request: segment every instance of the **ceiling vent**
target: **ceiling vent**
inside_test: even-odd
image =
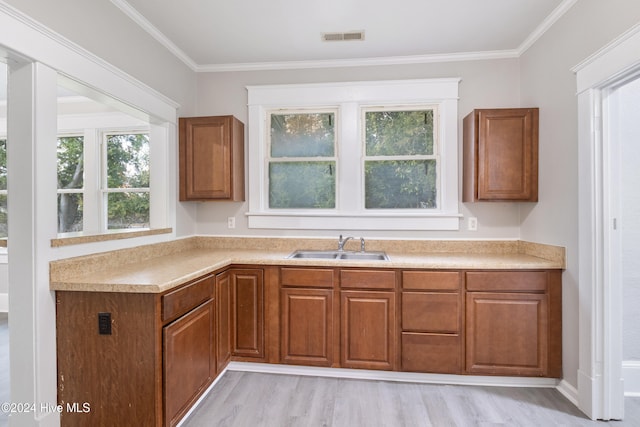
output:
[[[352,40],[363,41],[364,39],[364,30],[360,31],[341,32],[331,33],[322,33],[322,41],[348,41]]]

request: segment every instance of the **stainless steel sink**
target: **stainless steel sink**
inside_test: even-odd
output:
[[[385,252],[369,252],[341,251],[302,250],[298,250],[287,256],[288,259],[325,259],[348,260],[375,260],[388,261],[389,259]]]

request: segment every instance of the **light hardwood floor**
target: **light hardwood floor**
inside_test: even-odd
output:
[[[475,426],[533,426],[537,427],[564,426],[640,427],[640,399],[626,399],[626,420],[607,422],[591,421],[555,389],[440,385],[312,377],[227,371],[181,427],[241,427],[250,426],[281,427],[290,426],[301,427],[314,426],[350,427]]]

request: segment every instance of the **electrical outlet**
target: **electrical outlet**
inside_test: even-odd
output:
[[[478,223],[477,217],[469,217],[467,227],[469,231],[477,231]]]
[[[111,313],[105,312],[98,312],[98,331],[100,335],[112,335],[111,320]]]
[[[230,229],[234,229],[236,224],[235,223],[235,217],[228,217],[228,228]]]

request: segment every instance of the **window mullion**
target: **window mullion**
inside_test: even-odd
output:
[[[338,157],[337,206],[341,212],[357,212],[363,210],[363,191],[364,187],[363,176],[363,164],[362,160],[363,154],[361,143],[360,130],[360,109],[358,103],[354,102],[342,103],[339,110],[339,117],[337,120],[339,124],[338,132],[337,157]]]

